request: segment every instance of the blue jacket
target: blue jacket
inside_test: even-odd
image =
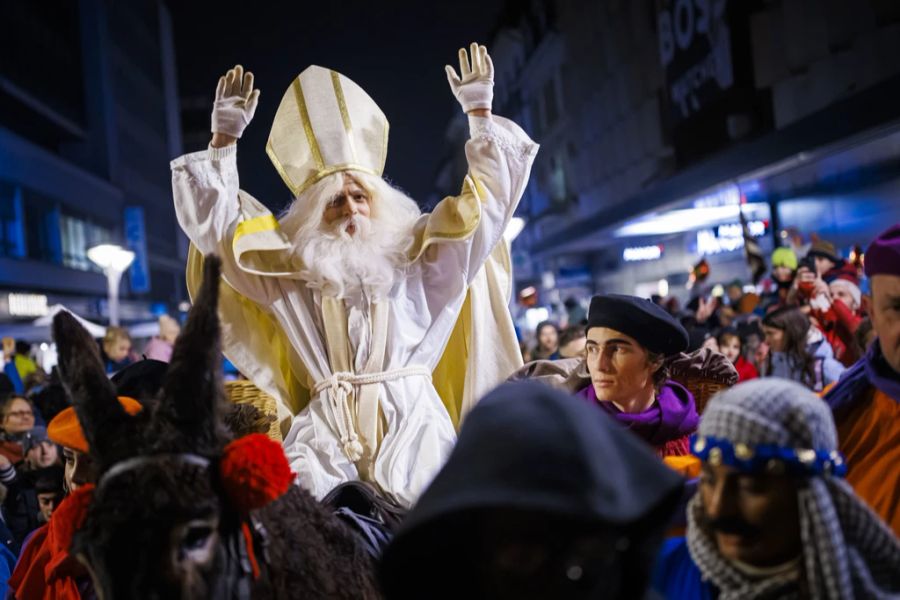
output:
[[[694,563],[689,553],[686,538],[680,537],[667,539],[657,558],[652,575],[651,586],[652,590],[667,600],[713,600],[718,597],[718,591],[708,582],[702,580],[699,568]]]

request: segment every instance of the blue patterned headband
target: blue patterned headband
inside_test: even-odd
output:
[[[792,474],[821,476],[826,475],[841,477],[845,476],[847,468],[843,455],[837,451],[831,451],[785,447],[768,444],[752,446],[741,443],[733,444],[728,439],[694,435],[691,440],[691,448],[694,455],[713,466],[726,465],[748,472],[761,472],[782,473],[786,470]]]

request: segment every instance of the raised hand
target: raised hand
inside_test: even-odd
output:
[[[471,59],[465,48],[459,50],[460,75],[448,64],[445,69],[451,89],[465,112],[470,114],[474,111],[490,111],[492,106],[494,77],[494,68],[485,46],[480,46],[476,43],[472,43],[470,47]]]
[[[245,73],[241,65],[237,65],[218,80],[216,95],[212,115],[212,125],[211,130],[215,134],[213,146],[226,145],[241,137],[242,133],[253,117],[258,103],[259,89],[253,90],[254,77],[250,71]]]

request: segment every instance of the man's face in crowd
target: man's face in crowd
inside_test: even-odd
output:
[[[88,483],[95,483],[97,474],[94,465],[89,455],[77,451],[69,448],[63,448],[64,464],[64,478],[66,489],[71,493],[75,491],[80,487]]]
[[[852,285],[837,279],[828,286],[833,299],[839,300],[852,311],[856,311],[859,307],[853,296],[850,292],[848,285]]]
[[[830,259],[820,256],[813,256],[814,260],[816,271],[817,276],[821,278],[826,272],[836,267],[836,263]]]
[[[731,335],[726,335],[721,338],[721,342],[719,345],[719,351],[729,359],[734,364],[737,360],[741,351],[741,345],[740,340],[737,336]]]
[[[350,176],[345,173],[343,189],[326,207],[323,216],[324,225],[331,227],[345,220],[360,216],[370,219],[371,213],[371,199],[369,193]],[[351,221],[344,226],[346,233],[352,236],[356,233],[356,225]]]
[[[33,411],[29,403],[23,399],[15,398],[7,407],[2,424],[4,429],[7,433],[14,434],[22,433],[31,430],[34,426],[34,416]]]
[[[874,330],[878,336],[878,341],[885,359],[895,373],[900,373],[900,276],[884,274],[873,275],[871,282],[872,296],[872,304],[871,317]]]
[[[44,492],[36,494],[40,511],[46,521],[49,521],[52,513],[60,503],[63,497],[63,494],[58,492]]]
[[[802,549],[796,484],[794,479],[785,474],[747,474],[728,466],[703,464],[698,491],[702,502],[704,517],[701,526],[707,528],[714,540],[721,555],[728,560],[737,560],[757,567],[778,566],[798,556]]]
[[[598,400],[612,402],[621,408],[637,397],[653,389],[653,374],[661,365],[650,362],[648,352],[635,339],[614,329],[602,327],[593,327],[587,331],[586,354],[587,364]]]
[[[57,446],[49,440],[45,440],[31,447],[26,455],[26,461],[33,469],[44,468],[57,464],[59,455]]]
[[[131,341],[126,338],[116,338],[114,342],[104,344],[104,350],[111,361],[116,362],[120,362],[127,357],[131,350]]]

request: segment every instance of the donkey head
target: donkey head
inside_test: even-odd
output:
[[[60,350],[60,368],[86,436],[99,478],[85,522],[73,539],[72,551],[89,569],[102,598],[197,598],[214,596],[222,592],[222,573],[229,572],[227,542],[232,532],[240,530],[235,517],[226,506],[216,475],[216,462],[228,440],[221,418],[224,396],[220,374],[220,336],[217,309],[220,261],[207,256],[202,285],[181,337],[177,340],[162,391],[135,416],[128,415],[117,401],[115,391],[105,374],[95,342],[70,314],[62,313],[54,319],[54,334]]]

